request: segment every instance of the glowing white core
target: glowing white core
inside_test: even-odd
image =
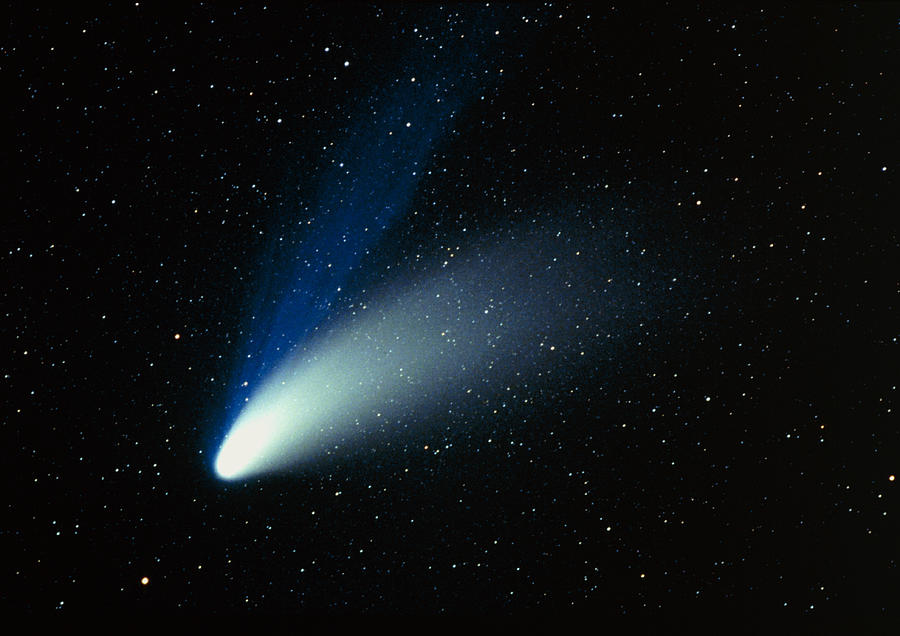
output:
[[[251,420],[247,419],[240,420],[227,436],[216,459],[215,468],[218,475],[224,479],[232,479],[238,477],[247,470],[254,462],[263,458],[267,448],[276,435],[276,418],[274,413],[260,415]]]

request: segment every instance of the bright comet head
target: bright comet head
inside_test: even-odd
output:
[[[219,477],[225,479],[237,479],[256,471],[269,453],[270,447],[279,434],[280,422],[283,418],[276,408],[265,412],[243,412],[225,439],[216,458],[215,469]]]
[[[250,424],[231,431],[225,440],[216,459],[215,468],[218,475],[224,479],[231,479],[239,477],[247,468],[254,458],[259,456],[266,444],[267,432],[263,426],[255,427]]]

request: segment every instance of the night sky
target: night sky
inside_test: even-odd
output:
[[[168,7],[134,2],[92,7],[15,3],[2,49],[11,126],[4,161],[8,198],[2,235],[3,431],[7,492],[2,521],[2,608],[37,613],[544,614],[670,618],[724,610],[750,626],[791,618],[854,617],[875,628],[900,622],[900,429],[896,415],[900,374],[900,314],[898,5],[675,6],[347,4]],[[278,465],[229,481],[215,471],[217,452],[246,405],[265,411],[284,364],[312,384],[287,386],[295,428],[316,435],[302,450],[284,445]]]

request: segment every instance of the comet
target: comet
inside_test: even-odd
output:
[[[286,469],[357,441],[368,432],[425,421],[451,404],[478,410],[515,386],[531,382],[562,382],[565,378],[583,377],[607,344],[611,331],[624,329],[622,307],[643,305],[635,291],[649,292],[652,285],[614,285],[608,269],[627,254],[594,233],[570,226],[567,233],[534,231],[531,235],[494,245],[478,243],[418,279],[387,286],[375,299],[358,302],[319,336],[262,379],[239,412],[222,443],[215,461],[215,471],[222,480],[237,480]]]

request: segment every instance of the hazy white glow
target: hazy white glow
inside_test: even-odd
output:
[[[278,435],[279,419],[283,419],[285,414],[272,410],[268,412],[263,412],[254,416],[244,415],[237,421],[224,442],[216,460],[216,473],[225,480],[237,477],[252,467],[255,462],[263,460],[266,456],[272,443],[276,440]],[[284,427],[284,420],[280,423]]]
[[[507,394],[509,384],[534,380],[545,382],[553,372],[585,361],[585,342],[579,342],[580,335],[596,328],[601,298],[595,287],[598,263],[586,257],[574,240],[543,234],[516,241],[511,247],[471,247],[468,254],[454,254],[453,267],[441,267],[439,276],[405,283],[379,295],[380,301],[363,301],[353,307],[345,319],[271,373],[252,394],[223,443],[215,463],[216,473],[223,479],[238,479],[286,467],[308,458],[330,452],[368,431],[388,432],[399,423],[412,423],[452,404],[453,409],[482,408],[494,397]],[[590,242],[589,233],[571,235]]]

